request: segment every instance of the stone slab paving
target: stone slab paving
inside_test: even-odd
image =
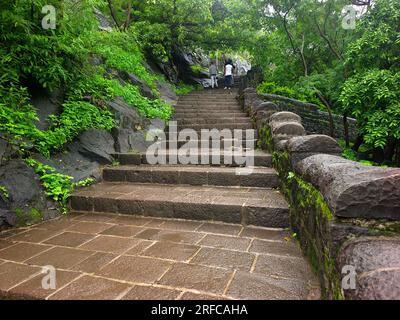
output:
[[[93,213],[73,213],[68,216],[29,227],[0,234],[0,298],[63,300],[68,299],[170,300],[273,299],[320,299],[319,283],[302,255],[296,243],[285,230],[248,227],[239,225],[208,222],[175,220]],[[56,267],[56,289],[46,289],[42,288],[42,267],[48,265]]]

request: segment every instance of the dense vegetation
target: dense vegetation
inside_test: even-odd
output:
[[[23,153],[32,148],[46,156],[50,156],[51,152],[57,151],[83,131],[92,128],[100,128],[109,130],[115,125],[111,114],[104,106],[107,101],[117,96],[123,97],[125,101],[150,118],[157,117],[168,119],[172,109],[159,99],[151,100],[142,96],[136,86],[124,85],[111,77],[106,77],[106,69],[111,68],[132,73],[147,83],[157,96],[157,91],[154,82],[158,78],[147,70],[143,64],[144,58],[135,32],[102,32],[98,30],[97,22],[93,13],[93,5],[102,5],[102,1],[78,1],[73,4],[69,1],[59,3],[56,29],[43,29],[40,22],[43,17],[41,9],[48,1],[17,1],[1,4],[0,34],[2,45],[0,49],[0,130],[1,138],[6,140]],[[36,112],[30,103],[29,88],[33,84],[37,84],[50,90],[57,88],[65,88],[65,99],[62,112],[58,115],[53,115],[48,119],[50,126],[48,130],[42,131],[35,126]],[[89,59],[94,56],[99,56],[106,62],[98,66],[88,63]]]
[[[352,150],[347,150],[346,155],[357,160],[357,152],[363,152],[360,156],[374,162],[400,166],[400,109],[399,103],[400,85],[399,81],[400,71],[400,2],[395,0],[362,1],[358,3],[371,4],[355,8],[363,12],[354,21],[354,28],[347,28],[353,24],[351,14],[343,12],[343,8],[352,2],[347,0],[328,0],[324,1],[304,0],[272,0],[259,2],[267,9],[259,18],[264,30],[253,43],[251,50],[256,63],[263,68],[266,84],[260,86],[258,90],[270,92],[271,83],[275,84],[272,89],[279,93],[318,104],[331,112],[358,119],[359,137],[353,144],[346,140],[347,146],[352,146]]]
[[[400,2],[396,0],[363,1],[370,4],[356,7],[363,12],[358,15],[353,29],[351,15],[343,16],[343,9],[353,1],[346,0],[141,0],[15,0],[0,2],[0,139],[7,141],[22,158],[29,159],[31,151],[49,157],[86,130],[92,128],[111,130],[115,125],[112,115],[107,108],[107,101],[119,96],[146,117],[168,119],[173,109],[159,99],[156,81],[166,81],[163,76],[151,73],[145,65],[146,60],[169,63],[177,51],[201,48],[215,58],[215,52],[246,55],[261,71],[265,82],[255,84],[260,92],[275,93],[318,104],[323,110],[358,119],[359,137],[354,143],[346,139],[346,156],[356,160],[362,151],[362,158],[381,164],[400,165]],[[31,103],[31,86],[39,86],[50,91],[57,88],[64,88],[64,100],[61,112],[48,118],[49,128],[41,131],[36,125],[38,115]],[[137,86],[122,83],[113,77],[108,70],[116,70],[132,73],[146,83],[156,98],[152,99],[144,97]],[[56,8],[56,29],[43,28],[42,21],[47,12],[41,9],[49,3]],[[114,25],[110,28],[100,28],[96,15],[100,11]],[[184,93],[192,90],[190,86],[180,84],[177,93]],[[37,171],[45,175],[40,164],[34,164]],[[101,58],[102,64],[89,63],[95,58]]]

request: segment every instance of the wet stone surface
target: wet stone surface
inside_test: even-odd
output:
[[[0,298],[64,300],[68,299],[117,300],[191,300],[196,299],[219,300],[242,299],[302,299],[319,298],[318,284],[296,242],[282,229],[268,229],[229,224],[89,213],[73,213],[68,216],[2,235],[0,245]],[[42,287],[42,267],[51,265],[56,269],[56,289],[46,289]]]

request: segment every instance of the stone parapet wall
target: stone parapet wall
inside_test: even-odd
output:
[[[298,111],[303,107],[303,112],[284,112],[275,99],[266,102],[253,88],[244,88],[239,95],[245,112],[251,115],[259,133],[259,146],[269,150],[273,155],[273,163],[279,174],[281,187],[290,205],[290,214],[291,226],[302,248],[319,276],[324,297],[331,299],[400,299],[400,244],[399,240],[400,222],[400,168],[384,168],[367,166],[340,157],[342,150],[335,139],[323,134],[310,134],[304,125],[303,115],[306,108],[316,111],[312,105],[304,104],[299,106]],[[292,99],[284,98],[286,103]]]
[[[260,101],[266,101],[273,102],[277,107],[279,111],[289,111],[298,114],[302,119],[302,123],[308,135],[309,134],[323,134],[330,135],[330,120],[329,113],[319,110],[319,108],[316,104],[302,102],[297,100],[282,96],[273,94],[257,94],[254,90],[254,93]],[[334,137],[337,138],[344,139],[345,137],[344,121],[342,116],[333,114],[334,132]],[[255,71],[246,77],[242,77],[240,87],[241,92],[247,88],[257,85],[256,84],[260,77]],[[347,118],[348,132],[350,141],[355,141],[357,137],[357,123],[355,119],[351,118]]]
[[[260,94],[260,97],[264,100],[276,103],[280,111],[290,111],[299,115],[302,119],[302,123],[308,134],[324,134],[329,135],[330,131],[330,120],[328,112],[320,111],[317,105],[307,103],[273,94]],[[334,138],[344,138],[344,126],[343,117],[335,114],[333,114],[334,132]],[[349,130],[349,139],[354,142],[357,137],[357,127],[356,120],[352,118],[347,119]]]

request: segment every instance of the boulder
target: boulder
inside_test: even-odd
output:
[[[99,66],[105,63],[104,58],[103,60],[102,56],[96,54],[93,54],[89,55],[89,64],[96,66]]]
[[[142,80],[135,75],[131,73],[127,73],[127,77],[128,77],[130,83],[134,85],[138,86],[140,91],[143,96],[148,98],[150,99],[154,99],[156,98],[151,88]]]
[[[8,142],[4,140],[0,139],[0,166],[4,160],[4,158],[8,156],[9,155],[10,147]]]
[[[154,141],[147,141],[147,137],[145,131],[134,131],[127,129],[114,129],[113,134],[115,141],[115,149],[117,153],[145,152],[148,148]]]
[[[133,107],[128,104],[121,98],[117,98],[108,102],[108,106],[110,110],[114,115],[115,120],[118,127],[124,129],[141,130],[147,127],[151,122],[143,116],[139,114],[139,112]]]
[[[34,172],[32,168],[28,167],[23,160],[13,160],[0,167],[0,186],[4,187],[7,191],[7,196],[0,192],[0,229],[12,226],[19,226],[54,217],[59,214],[58,205],[47,198],[46,194],[42,188],[39,178]]]
[[[122,83],[129,83],[133,85],[138,87],[142,96],[146,97],[150,99],[154,99],[156,98],[152,90],[147,84],[147,83],[139,78],[135,75],[131,73],[114,69],[109,68],[108,70],[107,68],[106,74],[110,77],[116,78],[117,79]]]
[[[400,168],[386,168],[366,166],[356,162],[348,160],[338,156],[323,154],[318,154],[306,158],[296,163],[295,168],[296,172],[300,174],[320,190],[332,211],[337,216],[342,217],[387,219],[400,220]]]
[[[342,248],[338,256],[339,271],[345,266],[353,266],[356,276],[355,289],[349,289],[343,291],[347,299],[368,300],[384,300],[391,299],[400,300],[400,238],[395,238],[381,237],[377,238],[365,237],[346,243]]]
[[[170,105],[174,106],[177,104],[178,100],[178,96],[170,84],[166,82],[162,82],[157,80],[155,83],[159,92],[160,92],[160,98],[165,102]]]
[[[112,155],[115,154],[114,142],[114,138],[110,133],[105,130],[99,129],[90,129],[79,136],[77,140],[79,145],[78,148],[79,153],[83,155],[92,161],[95,161],[101,164],[110,164],[114,161]]]
[[[55,90],[51,92],[41,88],[35,86],[34,88],[30,90],[31,100],[32,104],[36,110],[39,120],[35,122],[36,127],[41,130],[47,130],[49,127],[49,123],[47,120],[50,115],[58,115],[61,109],[61,105],[63,101],[63,90]]]
[[[320,153],[325,154],[337,155],[338,157],[342,152],[342,148],[338,144],[336,140],[329,136],[323,135],[308,135],[306,136],[301,136],[295,137],[290,139],[287,145],[287,149],[290,154],[291,158],[292,165],[295,166],[297,162],[302,160],[307,157]]]
[[[107,31],[112,31],[113,26],[114,28],[115,23],[110,20],[98,9],[94,8],[93,11],[95,17],[96,17],[98,24],[100,30]]]
[[[46,158],[40,155],[34,155],[33,158],[45,164],[53,167],[59,172],[66,175],[73,177],[76,182],[83,180],[87,178],[93,178],[96,180],[101,180],[101,166],[97,161],[90,159],[82,154],[80,153],[81,147],[80,142],[76,141],[66,146],[64,151],[54,155],[49,159]]]
[[[270,118],[270,122],[296,122],[300,124],[301,124],[301,117],[296,114],[291,112],[281,111],[282,112],[277,112],[273,114]],[[277,106],[276,109],[274,110],[277,110]]]

